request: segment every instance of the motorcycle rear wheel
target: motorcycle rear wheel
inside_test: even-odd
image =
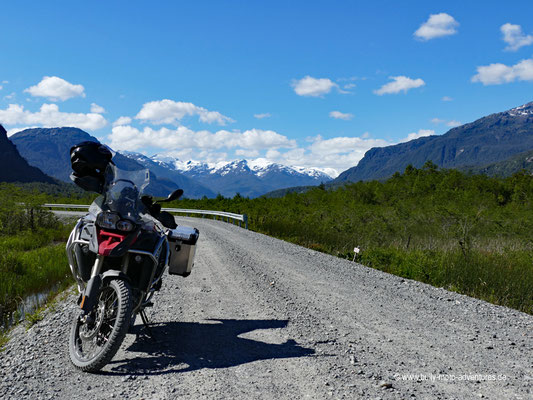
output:
[[[69,345],[70,358],[75,367],[86,372],[95,372],[101,369],[111,360],[118,350],[125,336],[130,324],[131,314],[131,291],[127,282],[118,279],[114,279],[107,282],[102,289],[99,295],[98,301],[93,310],[84,317],[80,314],[76,316],[72,324]]]

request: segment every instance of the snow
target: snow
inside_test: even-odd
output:
[[[179,160],[178,159],[174,157],[164,155],[156,154],[151,157],[150,158],[155,162],[168,164],[172,164]]]
[[[247,160],[248,166],[253,170],[258,170],[266,168],[274,164],[276,164],[271,162],[264,158],[258,158],[254,160]]]
[[[242,171],[251,170],[256,176],[261,177],[271,171],[277,171],[295,175],[301,174],[315,178],[336,178],[339,174],[334,168],[320,168],[296,166],[289,166],[269,161],[267,158],[258,158],[250,160],[240,159],[241,160],[224,161],[213,163],[209,163],[193,160],[184,161],[177,158],[163,154],[158,154],[148,157],[140,153],[124,151],[123,154],[128,157],[139,161],[149,159],[163,166],[169,167],[181,172],[186,172],[193,171],[198,174],[214,174],[225,175],[233,171]]]
[[[512,109],[507,112],[509,116],[526,116],[533,115],[533,102]]]

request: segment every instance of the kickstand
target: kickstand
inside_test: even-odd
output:
[[[144,310],[140,312],[140,313],[143,324],[147,331],[151,339],[155,341],[155,337],[149,325],[148,319],[146,315]]]

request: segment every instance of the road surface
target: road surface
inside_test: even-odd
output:
[[[119,352],[100,374],[80,373],[70,364],[67,346],[70,320],[75,310],[73,295],[50,311],[43,320],[27,331],[20,325],[12,332],[12,338],[0,356],[0,399],[111,399],[330,399],[380,398],[385,399],[533,399],[533,316],[391,275],[221,222],[205,219],[179,218],[178,222],[197,227],[201,231],[195,267],[188,278],[166,276],[161,293],[155,297],[152,315],[154,340],[150,339],[138,321],[133,334],[128,334]]]

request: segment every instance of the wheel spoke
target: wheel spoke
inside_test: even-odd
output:
[[[71,359],[76,366],[84,371],[98,370],[110,360],[118,349],[129,326],[131,314],[131,306],[130,289],[126,282],[118,280],[111,280],[100,292],[96,306],[85,318],[77,319],[72,329],[71,344]]]

